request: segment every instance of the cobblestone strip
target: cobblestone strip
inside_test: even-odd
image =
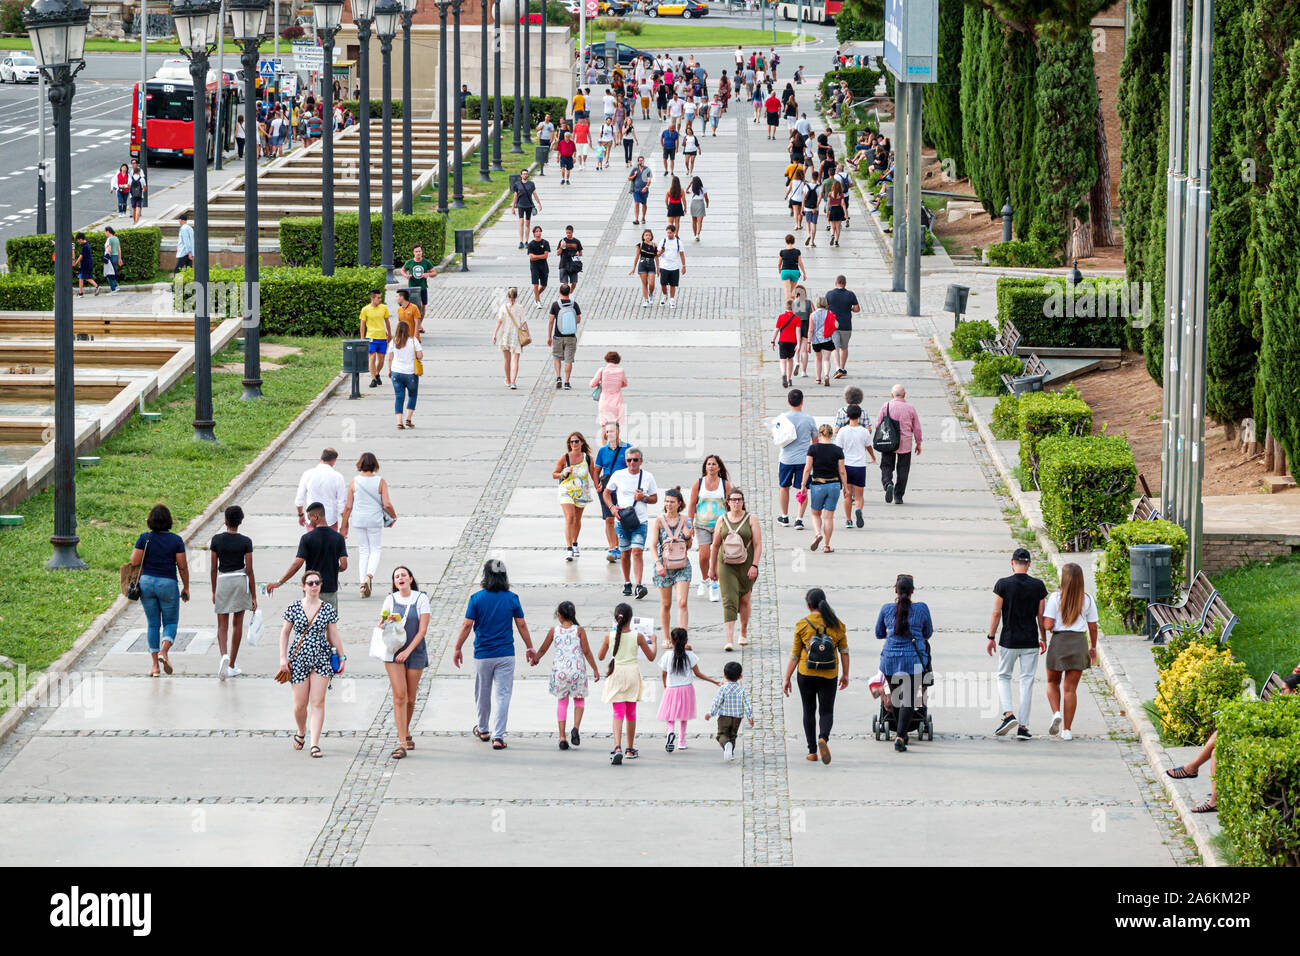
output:
[[[737,118],[737,146],[739,262],[739,292],[742,345],[740,359],[741,484],[746,496],[748,509],[759,517],[764,539],[759,571],[751,596],[752,613],[744,663],[756,724],[742,753],[744,860],[746,866],[793,865],[784,707],[781,692],[784,658],[779,627],[776,573],[777,568],[767,433],[763,414],[765,399],[762,385],[763,325],[759,300],[754,216],[751,198],[754,194],[749,158],[749,129],[742,116]]]
[[[554,391],[550,378],[550,363],[544,363],[487,482],[438,585],[430,589],[431,615],[427,639],[432,672],[448,650],[460,625],[468,590],[479,575],[491,541],[519,475],[524,471],[532,440],[550,408]],[[355,866],[386,793],[390,779],[391,696],[387,696],[376,714],[334,800],[328,822],[318,835],[306,859],[308,865]],[[585,286],[598,289],[621,225],[631,206],[630,192],[621,190],[607,225],[587,265]],[[413,722],[419,720],[433,680],[423,681],[417,698]]]

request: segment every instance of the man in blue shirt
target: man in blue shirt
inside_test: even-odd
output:
[[[779,491],[781,514],[776,518],[779,525],[790,526],[789,509],[790,487],[801,481],[809,448],[817,427],[814,417],[803,412],[804,395],[800,389],[792,389],[788,395],[789,412],[784,415],[795,428],[795,438],[781,448],[779,463]],[[803,516],[807,502],[806,496],[798,505],[798,515],[793,526],[800,531],[804,528]]]
[[[607,443],[596,453],[595,462],[599,485],[598,491],[602,491],[611,475],[626,468],[625,455],[630,445],[620,440],[620,430],[617,421],[604,424],[604,433]],[[610,547],[607,552],[607,560],[611,563],[616,563],[620,560],[621,552],[616,538],[615,517],[605,501],[603,495],[599,495],[607,540]]]
[[[176,264],[173,275],[179,274],[183,268],[194,266],[194,228],[189,223],[186,215],[182,214],[179,218],[179,225],[176,254]]]
[[[675,172],[675,158],[679,137],[675,120],[670,120],[669,127],[661,133],[661,141],[663,148],[664,173],[667,177]]]

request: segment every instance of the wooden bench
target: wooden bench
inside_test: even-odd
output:
[[[1198,571],[1182,604],[1174,605],[1155,603],[1148,604],[1148,610],[1157,627],[1153,640],[1155,644],[1164,644],[1163,635],[1178,628],[1192,626],[1200,634],[1217,621],[1222,627],[1219,640],[1226,641],[1238,620],[1227,606],[1204,572]]]
[[[1004,385],[1012,395],[1020,395],[1032,392],[1041,392],[1043,388],[1043,383],[1048,373],[1048,369],[1036,354],[1031,354],[1025,363],[1025,367],[1019,375],[1003,374],[1001,378]]]
[[[1001,329],[997,338],[993,340],[981,340],[980,344],[982,349],[986,352],[999,355],[1014,355],[1021,339],[1021,335],[1012,323],[1008,320],[1002,322]]]
[[[1275,671],[1270,673],[1259,693],[1259,698],[1260,702],[1269,700],[1273,696],[1278,693],[1286,692],[1286,686],[1284,680]]]
[[[1159,520],[1161,516],[1158,508],[1147,494],[1143,494],[1139,498],[1128,521],[1150,521]],[[1101,523],[1099,527],[1099,532],[1102,538],[1106,540],[1110,539],[1112,529],[1116,526],[1112,523]]]

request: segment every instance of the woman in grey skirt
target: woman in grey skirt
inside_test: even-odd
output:
[[[237,531],[245,517],[239,505],[231,505],[224,510],[225,531],[214,536],[210,543],[210,549],[213,554],[211,564],[211,581],[214,607],[218,620],[217,637],[221,658],[218,669],[218,678],[222,681],[241,674],[236,662],[241,640],[245,612],[257,610],[257,587],[254,576],[251,539]]]
[[[1083,571],[1077,563],[1067,563],[1061,568],[1060,590],[1050,595],[1046,601],[1042,626],[1053,634],[1046,653],[1047,697],[1053,713],[1049,734],[1067,740],[1072,739],[1071,727],[1077,704],[1077,687],[1083,671],[1096,662],[1096,645],[1098,637],[1098,614],[1096,601],[1084,591]]]
[[[700,242],[703,220],[707,212],[709,200],[707,192],[699,176],[693,176],[688,189],[688,211],[692,221],[692,230],[695,241]]]

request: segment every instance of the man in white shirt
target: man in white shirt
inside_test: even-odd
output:
[[[307,524],[305,509],[308,504],[317,501],[323,504],[325,511],[324,524],[336,530],[341,512],[346,502],[347,481],[334,467],[339,454],[333,448],[325,448],[321,455],[320,463],[304,472],[299,482],[295,499],[298,522],[304,528]]]
[[[683,117],[684,111],[684,105],[681,99],[675,94],[668,104],[669,120],[679,120]]]
[[[603,115],[605,120],[612,120],[615,112],[616,104],[615,98],[608,90],[602,97]]]
[[[735,70],[738,73],[743,70],[744,58],[742,47],[739,44],[734,54]]]
[[[648,523],[648,505],[658,501],[657,486],[653,477],[649,472],[642,469],[643,455],[639,448],[629,448],[625,454],[626,469],[615,472],[608,478],[602,493],[607,507],[615,517],[615,528],[621,553],[620,560],[624,580],[623,595],[632,596],[631,572],[635,573],[636,580],[635,599],[642,599],[649,591],[642,583],[643,571],[643,552],[646,542]],[[618,509],[633,508],[639,524],[631,528],[624,527]]]
[[[848,424],[838,430],[834,441],[844,452],[844,463],[848,487],[844,496],[845,528],[853,528],[851,517],[856,508],[857,527],[864,527],[862,511],[864,501],[867,458],[875,464],[876,458],[872,442],[872,431],[861,424],[862,410],[860,404],[849,404],[846,409]]]
[[[671,309],[676,309],[676,300],[679,283],[684,274],[686,265],[684,251],[675,227],[670,224],[666,230],[666,237],[658,252],[661,291],[660,306],[667,300]]]
[[[802,113],[795,124],[795,128],[803,137],[807,138],[811,133],[811,125],[807,118],[806,113]]]

